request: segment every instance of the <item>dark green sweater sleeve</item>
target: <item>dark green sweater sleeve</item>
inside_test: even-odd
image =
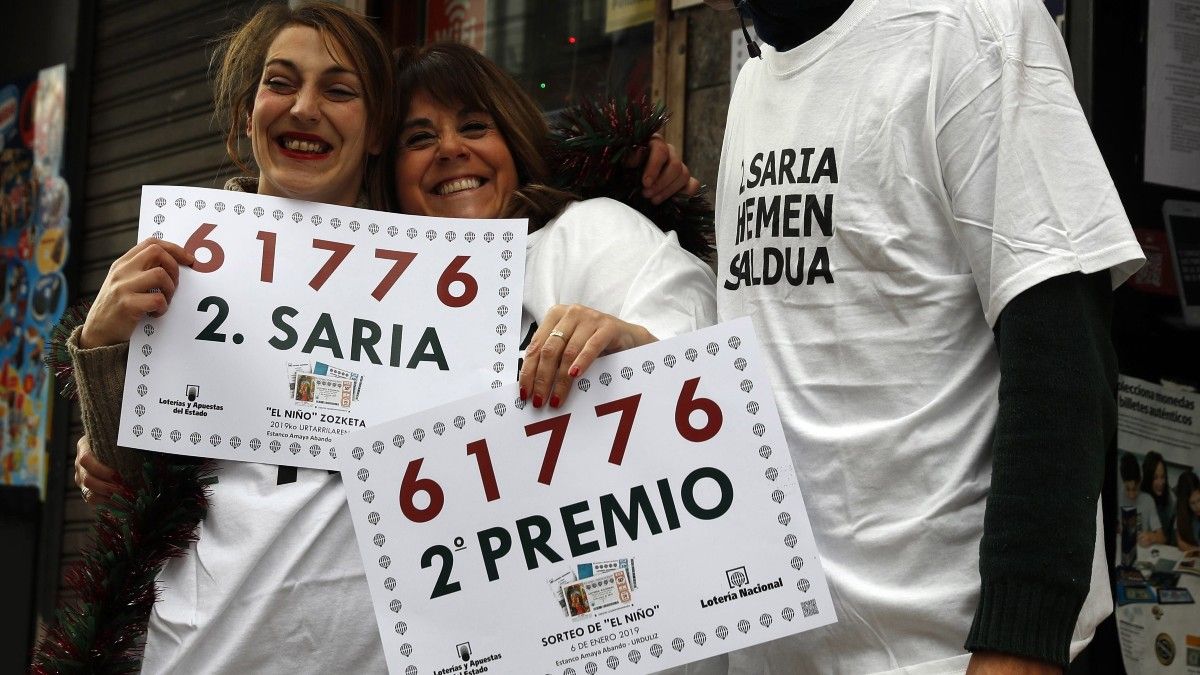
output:
[[[1112,296],[1108,271],[1087,275],[1075,273],[1052,278],[1020,294],[1005,307],[994,328],[1000,363],[999,412],[995,430],[993,472],[980,551],[981,597],[965,647],[971,651],[992,650],[1032,657],[1066,666],[1071,635],[1090,584],[1095,541],[1096,506],[1103,479],[1105,455],[1115,434],[1116,357],[1111,339]]]

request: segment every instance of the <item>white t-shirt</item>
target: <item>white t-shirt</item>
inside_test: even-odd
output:
[[[1055,275],[1111,269],[1115,287],[1144,259],[1073,92],[1066,51],[1054,24],[1037,0],[857,0],[833,27],[784,54],[763,45],[763,59],[749,59],[733,89],[717,185],[718,313],[722,321],[749,314],[768,353],[779,408],[835,602],[838,624],[730,655],[730,673],[764,675],[804,673],[963,672],[968,660],[963,647],[979,597],[978,550],[989,483],[999,375],[991,325],[1015,295]],[[1092,582],[1071,649],[1075,655],[1111,608],[1101,545],[1097,547]]]
[[[669,337],[713,325],[716,318],[713,270],[680,247],[675,233],[663,233],[651,221],[619,202],[604,197],[570,204],[560,215],[530,235],[528,241],[522,324],[523,345],[537,328],[530,329],[555,304],[582,304],[645,327],[658,338]]]
[[[143,673],[384,673],[386,665],[340,477],[325,471],[297,468],[294,481],[279,484],[280,467],[224,460],[219,464],[209,512],[188,555],[169,562],[158,577],[163,593],[150,618]],[[527,326],[555,303],[580,303],[643,325],[660,338],[711,325],[715,319],[714,280],[709,268],[679,247],[673,234],[665,235],[630,208],[609,200],[599,199],[570,205],[557,219],[529,237],[522,325]]]

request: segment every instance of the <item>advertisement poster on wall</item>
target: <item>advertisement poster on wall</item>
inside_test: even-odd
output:
[[[1115,596],[1117,621],[1126,671],[1131,675],[1158,673],[1195,673],[1200,667],[1200,560],[1200,479],[1196,478],[1200,461],[1200,428],[1197,416],[1200,393],[1129,377],[1121,376],[1118,397],[1118,524]]]
[[[26,78],[0,83],[0,268],[3,274],[3,313],[0,317],[0,485],[35,485],[44,491],[46,445],[49,428],[51,385],[41,359],[50,332],[63,313],[68,293],[63,268],[67,255],[69,193],[61,172],[65,123],[66,65],[60,65]]]
[[[1193,190],[1200,190],[1200,100],[1200,60],[1197,56],[1197,33],[1200,29],[1200,0],[1150,0],[1146,12],[1146,80],[1145,93],[1144,180],[1151,183]]]

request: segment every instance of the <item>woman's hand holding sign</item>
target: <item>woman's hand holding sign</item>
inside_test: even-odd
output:
[[[527,347],[520,376],[520,392],[523,399],[531,396],[535,409],[547,401],[551,407],[559,407],[566,399],[573,379],[587,370],[594,360],[601,356],[656,342],[657,338],[643,327],[582,305],[560,305],[550,308]]]
[[[79,339],[80,347],[91,348],[118,344],[128,340],[138,322],[148,315],[159,316],[165,313],[178,284],[180,265],[191,266],[195,260],[194,256],[179,245],[151,237],[137,244],[113,263],[90,310]]]

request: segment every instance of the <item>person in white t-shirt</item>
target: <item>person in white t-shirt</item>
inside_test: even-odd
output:
[[[733,87],[717,185],[718,317],[751,316],[768,355],[779,408],[834,601],[837,624],[730,654],[730,675],[813,673],[937,673],[1058,672],[1091,640],[1095,625],[1112,610],[1098,519],[1104,455],[1115,429],[1115,359],[1109,335],[1112,290],[1144,260],[1073,91],[1066,51],[1055,25],[1038,0],[708,0],[727,9],[737,3],[766,44],[743,68]]]

